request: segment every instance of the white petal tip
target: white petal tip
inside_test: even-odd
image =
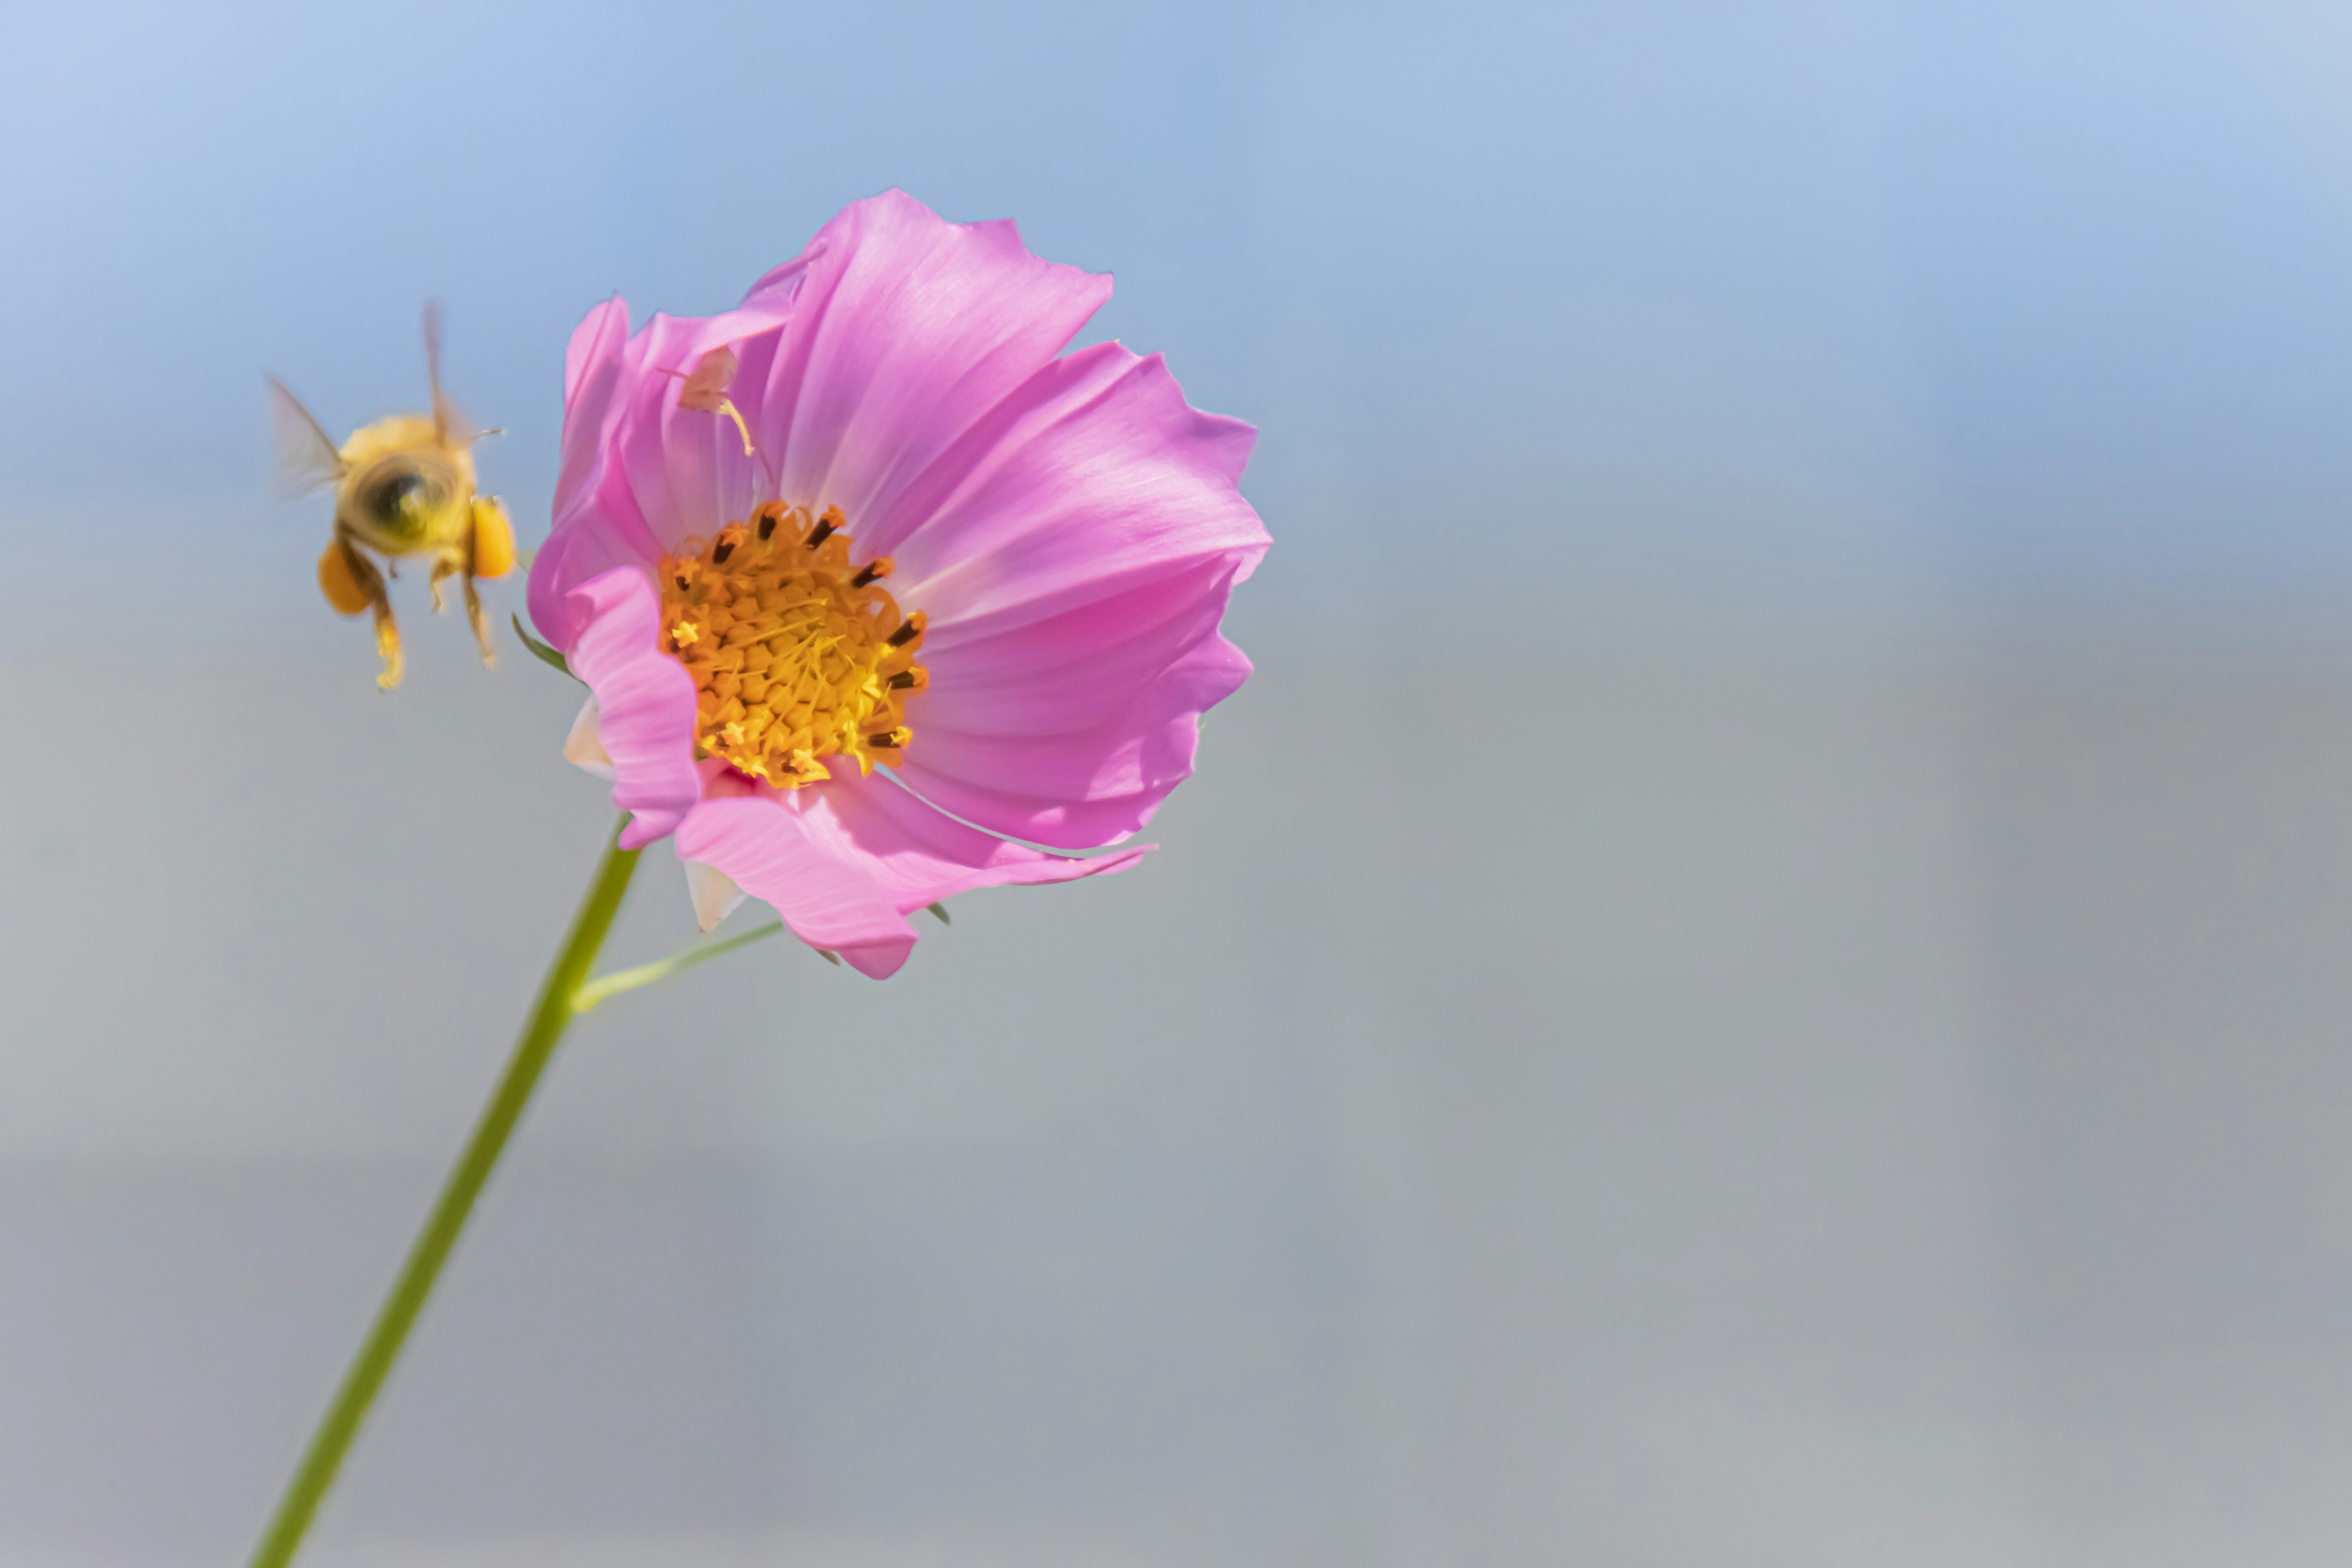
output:
[[[685,860],[683,867],[698,928],[706,935],[711,933],[747,897],[728,875],[701,861]]]
[[[616,770],[601,742],[599,727],[600,716],[596,702],[592,699],[584,703],[564,743],[563,755],[566,761],[593,775],[609,782],[616,777]]]

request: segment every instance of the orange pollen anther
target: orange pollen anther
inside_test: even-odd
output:
[[[877,761],[894,766],[911,740],[904,704],[929,683],[927,669],[915,662],[926,624],[920,611],[905,615],[879,583],[891,570],[887,557],[853,568],[850,539],[837,508],[812,524],[807,511],[772,501],[709,539],[692,538],[660,563],[666,649],[685,666],[698,689],[698,748],[751,777],[794,788],[831,777],[824,759],[843,755],[868,773]]]

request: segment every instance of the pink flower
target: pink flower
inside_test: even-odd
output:
[[[1087,858],[1048,852],[1124,843],[1192,771],[1200,714],[1240,687],[1251,666],[1217,629],[1232,589],[1263,557],[1269,537],[1236,487],[1255,438],[1250,426],[1192,409],[1161,362],[1111,342],[1060,353],[1111,291],[1110,280],[1031,256],[1011,223],[950,225],[900,192],[850,205],[796,258],[758,280],[735,311],[703,319],[655,316],[634,337],[621,300],[593,309],[571,341],[553,532],[531,567],[531,617],[593,691],[566,754],[612,777],[632,848],[673,835],[706,931],[747,892],[773,905],[796,936],[878,978],[896,972],[917,940],[908,914],[971,887],[1060,881],[1132,866],[1144,848]]]

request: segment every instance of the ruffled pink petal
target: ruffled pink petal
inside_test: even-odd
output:
[[[688,534],[709,534],[730,520],[742,518],[768,492],[756,458],[745,453],[738,428],[729,416],[713,409],[680,406],[688,378],[712,350],[733,346],[740,357],[748,342],[773,331],[793,310],[791,290],[769,289],[738,310],[709,318],[654,317],[630,344],[625,409],[610,437],[610,457],[626,484],[628,508],[643,523],[657,552],[673,552]]]
[[[1235,488],[1255,437],[1251,426],[1192,408],[1159,355],[1142,357],[1108,342],[1074,353],[1043,368],[970,430],[900,497],[894,591],[901,603],[924,609],[934,626],[988,616],[1001,628],[1066,607],[1097,583],[1107,592],[1130,584],[1139,575],[1219,558],[1233,563],[1234,582],[1246,577],[1271,542],[1256,514]]]
[[[944,810],[984,827],[1046,844],[1082,847],[1118,842],[1143,826],[1172,789],[1192,773],[1201,714],[1239,689],[1252,669],[1244,655],[1222,637],[1212,636],[1192,646],[1108,721],[1090,730],[1049,736],[962,732],[926,721],[919,708],[909,715],[920,727],[898,773],[909,787]]]
[[[903,963],[918,937],[867,868],[824,843],[770,792],[710,798],[693,808],[677,832],[677,849],[681,858],[709,865],[728,876],[744,891],[771,904],[797,937],[813,946],[834,951],[862,973],[885,979]]]
[[[1112,723],[1189,651],[1216,632],[1229,596],[1236,565],[1226,558],[1215,557],[1147,574],[1121,586],[1088,583],[1070,607],[1008,626],[985,617],[933,627],[920,656],[930,673],[931,687],[913,699],[909,712],[919,735],[936,728],[968,733],[1020,736],[1070,734]]]
[[[1124,870],[1139,862],[1150,845],[1087,859],[1051,854],[976,830],[943,814],[879,772],[864,777],[845,763],[831,781],[788,794],[784,803],[816,842],[863,866],[899,912],[910,912],[961,892],[986,886],[1049,884]]]
[[[599,708],[599,740],[614,770],[614,804],[634,816],[620,837],[624,848],[638,848],[675,831],[701,795],[701,781],[692,759],[697,712],[695,688],[684,667],[658,647],[660,605],[656,589],[640,570],[626,567],[604,573],[571,591],[568,612],[581,628],[569,656],[572,670],[590,686]]]
[[[1013,223],[950,224],[902,192],[892,191],[845,208],[793,264],[804,272],[792,320],[777,338],[746,346],[735,394],[763,449],[778,458],[777,493],[800,503],[842,507],[862,552],[888,552],[896,541],[884,519],[897,514],[893,499],[971,424],[1058,353],[1110,294],[1110,279],[1030,255]],[[747,295],[747,304],[775,286],[773,274]]]
[[[628,524],[634,510],[626,505],[617,509],[576,501],[571,513],[553,531],[533,558],[527,583],[526,605],[540,636],[560,650],[570,655],[585,624],[584,612],[576,609],[571,595],[576,587],[619,568],[649,574],[658,563],[659,552],[651,548],[641,523]]]
[[[567,349],[563,418],[559,474],[551,515],[561,518],[598,468],[623,370],[623,353],[629,337],[629,313],[626,302],[617,296],[592,309],[575,330]]]
[[[865,777],[847,768],[825,783],[789,793],[770,790],[710,763],[704,763],[705,797],[677,833],[679,857],[706,865],[772,905],[797,936],[813,946],[837,952],[862,973],[883,979],[900,967],[917,937],[902,916],[958,893],[986,886],[1055,883],[1126,869],[1138,862],[1150,846],[1087,859],[1054,855],[1002,839],[958,823],[877,773]]]
[[[744,513],[764,489],[730,419],[719,413],[677,406],[687,379],[712,351],[774,333],[793,311],[798,275],[787,268],[771,275],[739,309],[704,319],[656,315],[633,337],[627,337],[627,306],[617,299],[593,309],[575,331],[568,355],[563,451],[550,541],[533,562],[527,596],[532,619],[549,642],[567,652],[581,626],[567,605],[571,590],[603,572],[629,563],[649,569],[689,533],[707,532]]]
[[[1247,426],[1192,410],[1161,362],[1103,343],[1045,366],[962,437],[899,500],[919,520],[896,547],[898,601],[927,612],[932,629],[923,650],[931,685],[908,711],[917,733],[900,776],[940,807],[995,832],[1073,848],[1116,842],[1138,830],[1191,770],[1200,713],[1238,689],[1250,668],[1214,631],[1234,584],[1253,569],[1270,542],[1236,485],[1254,436]]]

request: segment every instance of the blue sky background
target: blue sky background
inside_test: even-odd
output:
[[[640,310],[719,309],[847,201],[895,183],[954,217],[1016,216],[1039,252],[1119,276],[1098,331],[1167,354],[1196,401],[1264,427],[1250,487],[1278,537],[1260,606],[1490,592],[1499,578],[1682,605],[1887,618],[2118,614],[2332,625],[2352,578],[2352,124],[2335,105],[2352,73],[2352,31],[2317,6],[2163,0],[1663,1],[1637,5],[413,6],[400,14],[294,5],[27,7],[5,24],[8,90],[0,94],[1,525],[38,585],[5,595],[22,625],[64,584],[175,603],[158,613],[223,630],[260,622],[326,632],[309,579],[321,509],[268,503],[262,371],[285,375],[337,429],[417,398],[416,305],[445,300],[454,390],[507,437],[485,459],[531,540],[545,527],[566,333],[590,302],[618,289]]]

